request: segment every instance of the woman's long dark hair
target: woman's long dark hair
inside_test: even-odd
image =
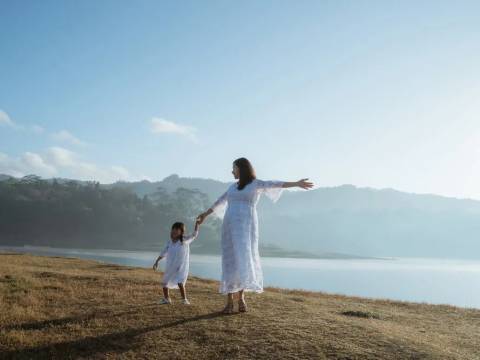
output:
[[[172,226],[172,231],[173,229],[177,229],[181,230],[182,233],[180,237],[180,240],[183,244],[184,236],[184,235],[186,231],[186,227],[184,223],[180,222],[175,222]]]
[[[238,190],[242,190],[245,186],[252,182],[256,178],[255,171],[249,160],[245,158],[238,158],[232,163],[239,168],[239,179],[238,184],[237,186]]]

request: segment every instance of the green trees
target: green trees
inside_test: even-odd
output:
[[[194,218],[209,205],[209,199],[205,194],[197,190],[179,188],[171,194],[160,187],[153,195],[140,198],[129,190],[122,188],[105,189],[95,182],[80,183],[73,181],[43,180],[31,174],[19,180],[13,179],[0,182],[0,243],[6,245],[30,245],[87,248],[130,249],[157,249],[168,237],[171,224],[176,221],[186,222],[188,230],[192,230]],[[212,221],[202,227],[200,239],[191,246],[198,252],[209,253],[219,251],[219,221]]]

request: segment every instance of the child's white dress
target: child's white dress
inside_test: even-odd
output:
[[[185,284],[188,276],[189,268],[189,254],[190,252],[189,247],[190,243],[196,239],[198,235],[198,230],[192,234],[183,237],[183,241],[178,240],[174,242],[170,239],[163,250],[161,252],[159,256],[166,257],[166,265],[162,281],[162,287],[177,288],[179,283]]]
[[[264,181],[255,179],[241,190],[237,189],[237,183],[232,184],[224,194],[215,202],[211,208],[217,216],[222,217],[226,207],[222,228],[222,274],[220,288],[220,293],[233,293],[241,290],[259,292],[263,292],[263,277],[258,249],[258,222],[256,206],[260,196],[263,193],[270,197],[274,202],[278,200],[283,190],[283,181]]]

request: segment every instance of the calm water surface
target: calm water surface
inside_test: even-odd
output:
[[[271,258],[263,257],[262,262],[265,286],[271,286],[294,289],[303,289],[366,297],[391,299],[438,304],[449,304],[464,307],[480,308],[480,261],[418,258],[399,258],[384,260],[356,260]],[[0,250],[21,252],[42,255],[49,255],[73,257],[98,260],[110,263],[133,266],[151,267],[158,253],[154,252],[103,250],[92,250],[37,247],[10,247],[0,246]],[[219,279],[221,269],[219,256],[191,254],[190,274],[204,278]],[[164,260],[161,264],[163,270]]]

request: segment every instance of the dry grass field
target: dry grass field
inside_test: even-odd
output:
[[[159,274],[147,269],[120,266],[76,259],[0,253],[0,359],[254,359],[480,359],[480,311],[453,307],[370,299],[268,288],[264,294],[247,296],[249,312],[244,314],[223,315],[218,312],[223,306],[223,297],[217,293],[217,282],[191,277],[187,286],[192,306],[182,305],[177,301],[172,305],[157,305],[156,301],[160,298]],[[179,300],[178,292],[173,290],[173,300]]]

